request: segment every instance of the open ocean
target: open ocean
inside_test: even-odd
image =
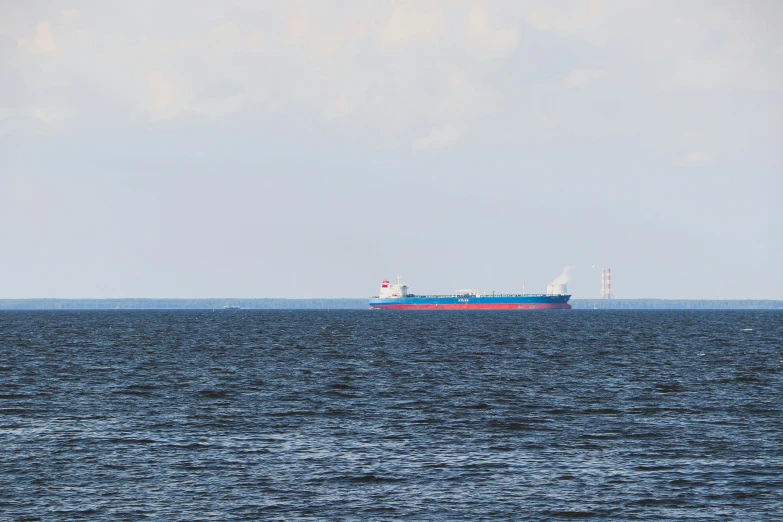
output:
[[[238,311],[186,311],[0,312],[0,520],[567,520],[783,520],[783,311],[592,311],[490,312]]]

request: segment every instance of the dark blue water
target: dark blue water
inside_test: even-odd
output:
[[[485,519],[781,520],[783,501],[783,312],[622,312],[594,311],[506,312],[105,312],[0,312],[0,518],[10,520],[286,520],[321,519],[480,520]]]

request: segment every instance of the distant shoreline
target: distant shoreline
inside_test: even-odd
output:
[[[226,307],[257,310],[312,310],[341,309],[364,310],[368,309],[368,298],[286,299],[266,298],[224,298],[178,299],[128,298],[114,299],[57,299],[36,298],[32,299],[0,299],[0,310],[211,310],[222,310]],[[600,310],[764,310],[776,309],[783,310],[783,300],[698,300],[676,299],[572,299],[570,302],[575,310],[595,309]]]

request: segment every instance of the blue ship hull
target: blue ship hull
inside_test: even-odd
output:
[[[369,300],[370,309],[433,310],[525,310],[558,309],[571,309],[569,303],[570,295],[511,295],[463,296],[413,296],[409,295],[405,297],[381,298],[376,297]]]

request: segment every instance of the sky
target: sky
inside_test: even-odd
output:
[[[568,289],[575,299],[599,297],[601,268],[611,267],[616,298],[783,299],[783,3],[776,1],[388,1],[230,1],[184,0],[120,2],[0,0],[0,298],[219,297],[363,297],[377,294],[380,281],[401,275],[413,293],[447,293],[459,288],[504,292],[540,292],[569,265]]]

